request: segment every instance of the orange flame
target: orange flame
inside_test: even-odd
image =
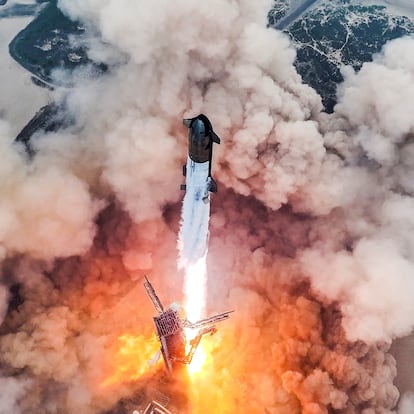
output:
[[[201,341],[195,353],[191,362],[187,367],[187,370],[191,377],[200,373],[207,360],[207,354],[204,345],[203,341]],[[186,329],[187,349],[187,355],[190,350],[190,341],[198,334],[191,329]]]
[[[159,349],[159,344],[155,335],[153,335],[149,338],[142,335],[125,334],[118,337],[118,346],[113,359],[110,364],[115,366],[114,367],[115,372],[102,382],[101,386],[105,387],[124,382],[133,381],[139,379],[142,375],[148,371],[151,359],[153,359]]]

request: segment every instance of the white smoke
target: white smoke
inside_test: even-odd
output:
[[[23,380],[25,381],[20,381],[15,378],[11,377],[2,377],[0,380],[0,386],[2,391],[0,397],[0,414],[5,414],[14,413],[19,414],[22,412],[18,404],[19,399],[23,396],[31,381]]]
[[[401,39],[388,44],[372,63],[365,64],[359,73],[345,73],[345,80],[340,89],[339,100],[333,119],[341,121],[348,132],[346,145],[349,149],[345,156],[345,162],[340,173],[342,189],[348,199],[337,204],[343,209],[343,221],[340,225],[352,251],[341,250],[340,246],[321,245],[320,249],[311,249],[303,254],[303,261],[314,287],[330,299],[339,301],[344,315],[344,326],[349,338],[370,341],[384,340],[390,343],[393,338],[410,333],[414,325],[413,312],[413,303],[408,293],[414,286],[414,280],[411,276],[414,268],[412,227],[413,228],[412,212],[414,208],[410,178],[412,169],[406,153],[410,151],[414,123],[410,115],[414,91],[412,87],[414,79],[414,68],[409,58],[402,57],[414,48],[414,39]],[[334,239],[328,230],[320,236],[327,240]],[[336,186],[339,181],[332,170],[332,185]],[[353,175],[344,176],[343,170],[351,170]]]
[[[413,393],[407,393],[403,395],[399,404],[398,410],[398,414],[410,414],[414,412],[414,397]]]
[[[213,170],[221,185],[211,222],[214,238],[209,258],[210,307],[235,307],[237,323],[227,331],[228,344],[214,350],[220,368],[213,372],[211,391],[218,401],[228,396],[230,410],[256,413],[265,410],[294,413],[326,413],[331,407],[356,412],[393,412],[397,395],[392,383],[396,366],[383,343],[410,332],[414,325],[413,307],[409,292],[413,289],[412,172],[413,39],[396,40],[357,74],[346,69],[335,114],[322,116],[319,96],[303,83],[293,67],[295,52],[287,36],[265,27],[270,1],[169,1],[61,0],[58,5],[67,13],[98,30],[108,48],[94,52],[103,58],[112,49],[126,60],[96,81],[81,80],[66,100],[78,123],[72,130],[44,135],[40,131],[32,142],[37,154],[30,162],[2,122],[0,144],[4,157],[0,167],[0,253],[6,269],[1,285],[21,284],[23,302],[16,310],[6,302],[20,299],[0,292],[0,318],[7,311],[0,339],[0,360],[13,375],[23,369],[34,380],[22,397],[22,379],[3,405],[16,413],[19,407],[41,407],[44,413],[100,412],[133,390],[133,385],[118,384],[109,392],[99,386],[113,367],[113,345],[118,335],[132,331],[150,335],[151,310],[137,281],[150,270],[165,300],[180,299],[181,281],[175,270],[179,190],[181,165],[186,156],[186,134],[181,118],[206,112],[222,139]],[[5,374],[8,388],[17,383]],[[247,401],[244,392],[248,388],[252,397]],[[235,374],[241,383],[235,391]],[[33,262],[33,258],[50,261],[46,263]],[[20,255],[28,256],[20,266]]]
[[[15,253],[28,253],[34,257],[48,259],[86,252],[91,245],[95,232],[94,217],[103,204],[93,198],[89,193],[87,184],[75,176],[71,171],[56,165],[49,165],[45,162],[40,163],[36,161],[29,165],[23,147],[12,143],[6,123],[2,122],[0,126],[0,147],[5,159],[0,167],[0,189],[2,196],[0,203],[0,251],[4,252],[2,256]]]

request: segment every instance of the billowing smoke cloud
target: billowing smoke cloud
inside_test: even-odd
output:
[[[210,311],[236,309],[230,323],[206,343],[213,355],[197,387],[189,387],[188,404],[181,402],[181,411],[204,413],[214,400],[215,412],[340,413],[392,413],[399,395],[392,383],[396,374],[395,361],[387,351],[393,338],[410,333],[414,324],[412,292],[412,182],[411,177],[413,77],[413,39],[396,40],[357,74],[345,70],[336,110],[332,116],[321,114],[320,97],[303,83],[293,67],[295,52],[286,36],[265,27],[269,1],[160,1],[152,3],[106,0],[60,0],[62,10],[98,30],[107,46],[105,50],[90,49],[94,57],[123,56],[123,62],[96,81],[88,81],[78,72],[78,83],[65,100],[77,123],[72,129],[34,136],[35,157],[30,162],[21,148],[11,142],[12,134],[1,125],[3,162],[0,166],[0,255],[3,260],[0,293],[0,380],[9,391],[0,401],[0,412],[103,413],[124,397],[149,394],[147,385],[156,385],[160,367],[145,364],[157,347],[152,340],[151,307],[140,281],[148,271],[164,303],[182,299],[182,274],[176,272],[176,244],[180,204],[180,165],[186,160],[186,139],[180,118],[206,112],[222,140],[213,169],[221,187],[212,204],[208,289]],[[116,352],[125,335],[132,335],[137,348],[131,367]],[[400,412],[405,414],[412,401],[409,395],[401,401]],[[172,400],[179,394],[170,389]]]
[[[87,184],[78,178],[73,173],[55,165],[49,165],[45,162],[39,163],[35,161],[28,166],[26,156],[22,147],[12,144],[7,134],[6,126],[3,122],[0,126],[1,142],[1,150],[5,158],[0,168],[2,198],[0,204],[0,249],[2,257],[19,252],[27,253],[34,257],[49,259],[60,256],[66,256],[86,252],[91,245],[95,230],[95,226],[93,220],[101,204],[93,199],[89,193]]]
[[[399,409],[398,413],[401,414],[408,414],[414,411],[414,397],[411,392],[406,394],[404,394],[399,405]]]
[[[366,64],[359,73],[346,73],[346,78],[339,91],[339,99],[334,120],[340,119],[341,127],[347,131],[346,143],[341,142],[337,150],[344,155],[344,166],[340,173],[342,189],[349,199],[341,202],[343,221],[341,225],[343,234],[342,246],[323,247],[306,251],[302,258],[315,288],[332,300],[339,301],[344,315],[344,326],[350,339],[361,339],[369,341],[385,340],[390,342],[394,337],[410,333],[413,326],[413,303],[408,292],[414,285],[412,276],[413,266],[412,210],[413,206],[411,176],[412,170],[409,154],[411,149],[414,124],[409,114],[412,105],[414,72],[412,63],[404,55],[414,48],[413,39],[401,39],[389,44],[373,63]],[[334,235],[326,232],[320,236],[329,239]],[[338,182],[335,175],[331,184]],[[394,83],[390,86],[391,78]]]

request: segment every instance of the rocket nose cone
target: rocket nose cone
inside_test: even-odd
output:
[[[204,123],[200,120],[195,120],[192,125],[191,128],[192,132],[195,136],[199,136],[204,137],[205,135],[205,128]]]

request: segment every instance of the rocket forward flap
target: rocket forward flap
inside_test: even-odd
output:
[[[212,129],[211,133],[212,139],[214,143],[220,144],[221,140],[220,139]]]
[[[192,119],[183,119],[183,124],[188,128],[190,128],[191,127]]]

